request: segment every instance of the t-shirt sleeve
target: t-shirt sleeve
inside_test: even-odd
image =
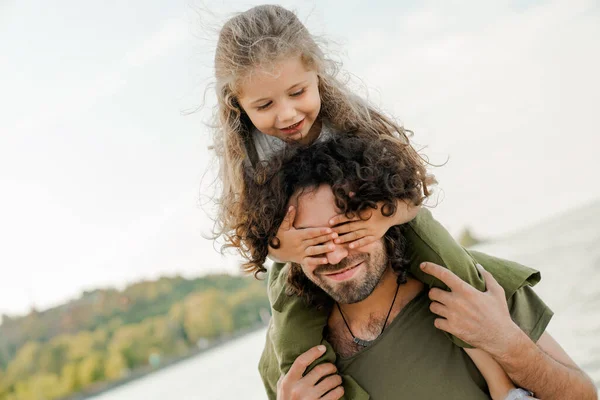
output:
[[[531,338],[533,342],[537,342],[546,329],[553,315],[552,311],[534,291],[530,286],[526,285],[516,291],[512,297],[508,301],[508,305],[511,316],[514,322]]]
[[[503,288],[510,305],[516,291],[525,286],[532,286],[538,283],[541,277],[540,272],[520,264],[475,251],[468,251],[460,246],[443,226],[435,220],[429,210],[422,208],[416,217],[404,227],[404,234],[407,241],[406,258],[407,256],[409,270],[413,276],[430,287],[435,287],[450,290],[445,284],[420,269],[420,263],[426,261],[433,262],[447,268],[462,280],[481,291],[485,291],[485,281],[482,275],[476,267],[477,262],[489,271]],[[526,327],[528,321],[519,306],[515,311],[515,319],[518,324]],[[448,338],[460,347],[471,348],[469,344],[447,333]],[[548,309],[550,318],[552,313]]]

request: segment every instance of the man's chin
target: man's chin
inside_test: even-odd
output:
[[[366,291],[362,288],[357,287],[357,285],[352,285],[347,283],[340,287],[330,291],[326,291],[333,300],[340,304],[352,304],[360,302],[367,298],[371,293],[373,291]]]
[[[321,289],[325,291],[333,300],[341,304],[350,304],[357,303],[365,299],[371,294],[372,290],[360,284],[360,278],[350,279],[341,282],[327,282],[327,284],[320,284]]]
[[[317,285],[324,291],[335,301],[341,304],[352,304],[360,302],[367,298],[373,292],[380,280],[385,270],[385,264],[382,264],[383,267],[380,272],[378,267],[375,271],[368,261],[363,261],[353,268],[336,275],[319,275]]]

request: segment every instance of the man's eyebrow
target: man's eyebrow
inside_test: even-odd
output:
[[[304,85],[308,83],[308,80],[304,80],[304,81],[299,82],[289,87],[286,91],[289,91],[299,86],[300,86]],[[251,102],[250,104],[253,104],[263,102],[269,100],[269,98],[261,98]]]

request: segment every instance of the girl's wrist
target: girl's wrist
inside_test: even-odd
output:
[[[275,262],[282,263],[281,257],[279,257],[275,254],[274,253],[274,249],[270,246],[269,245],[268,250],[269,250],[267,256],[270,259]]]

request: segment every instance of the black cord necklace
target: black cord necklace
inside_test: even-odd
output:
[[[371,340],[366,340],[358,338],[354,335],[350,328],[338,303],[336,302],[337,307],[339,311],[348,330],[353,338],[353,342],[363,347],[366,347],[372,344],[379,337],[380,337],[384,330],[396,299],[399,287],[399,282],[394,296],[394,297],[387,315],[383,325],[380,333],[375,339]]]

